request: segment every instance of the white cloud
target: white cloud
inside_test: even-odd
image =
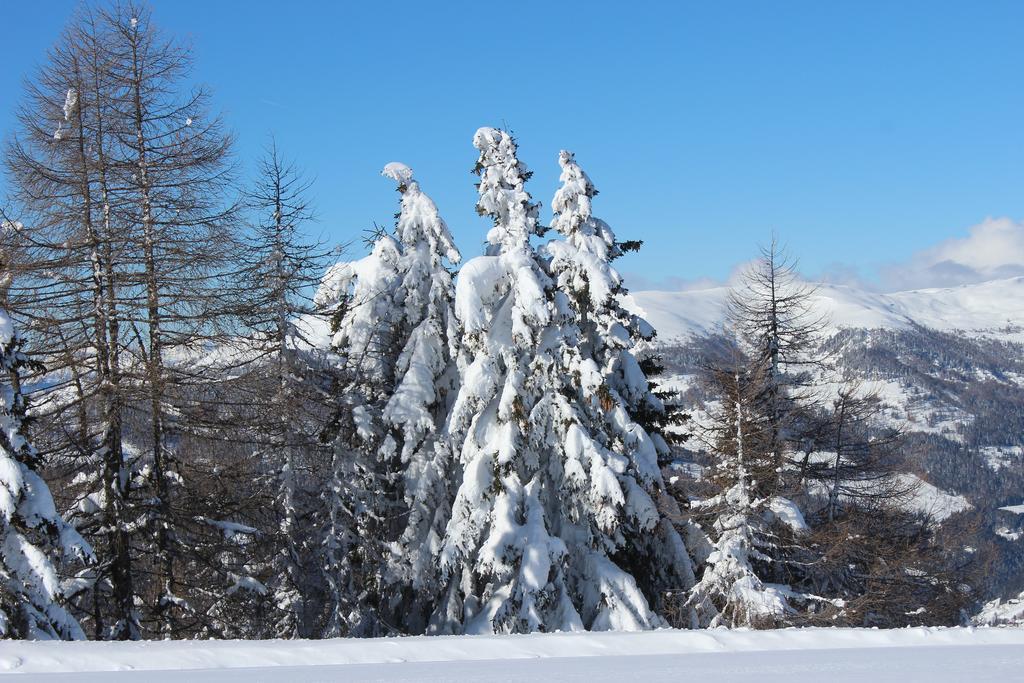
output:
[[[981,223],[970,228],[966,237],[949,239],[914,254],[907,262],[883,267],[880,271],[882,287],[890,291],[934,287],[948,287],[1024,275],[1024,223],[1005,218],[987,218]]]

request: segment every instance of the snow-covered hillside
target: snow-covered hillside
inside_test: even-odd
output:
[[[820,284],[813,298],[814,312],[828,316],[832,328],[907,329],[918,325],[945,331],[985,332],[989,336],[1024,342],[1024,277],[1013,278],[951,288],[927,289],[884,294],[874,293],[847,286]],[[644,316],[658,331],[660,340],[669,341],[721,329],[727,287],[709,289],[677,292],[651,291],[634,292],[625,299],[627,306]]]
[[[815,386],[819,398],[828,406],[841,385],[857,382],[863,391],[876,394],[881,402],[879,424],[901,431],[902,484],[912,485],[914,495],[902,501],[908,509],[924,513],[937,522],[944,522],[960,512],[977,513],[982,525],[966,545],[995,548],[986,597],[1016,596],[1024,587],[1024,529],[1005,516],[1006,506],[1019,504],[1024,478],[1024,277],[959,287],[880,294],[837,285],[820,285],[812,298],[812,313],[828,318],[821,355],[829,357],[829,367],[816,370]],[[678,392],[678,400],[692,418],[680,433],[698,436],[716,397],[705,394],[698,381],[701,359],[713,352],[714,345],[702,335],[722,331],[727,288],[677,292],[636,292],[625,303],[656,326],[667,373],[662,378],[662,390]],[[696,436],[683,444],[689,452],[680,460],[681,477],[686,477],[704,447]],[[835,453],[821,453],[831,461]]]
[[[798,683],[805,681],[929,681],[933,683],[1018,680],[1024,665],[1024,628],[961,629],[915,628],[896,630],[838,629],[789,629],[774,631],[715,630],[536,634],[524,636],[473,636],[277,641],[185,641],[48,643],[7,641],[0,643],[0,668],[21,674],[18,680],[141,682],[258,680],[268,682],[335,681],[587,681],[746,681]]]
[[[1000,626],[1005,625],[1020,626],[1024,625],[1024,593],[1015,597],[1004,600],[998,599],[989,602],[983,608],[973,619],[974,624],[986,626]]]

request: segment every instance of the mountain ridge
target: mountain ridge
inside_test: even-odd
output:
[[[850,328],[899,330],[923,327],[949,332],[973,332],[1004,341],[1024,343],[1024,276],[953,287],[922,289],[890,293],[878,293],[845,285],[808,283],[815,288],[811,297],[812,315],[826,315],[826,333]],[[633,292],[623,297],[626,307],[645,318],[658,332],[658,338],[665,342],[682,340],[721,330],[724,323],[726,298],[729,288],[725,286],[700,290],[668,291],[649,290]]]

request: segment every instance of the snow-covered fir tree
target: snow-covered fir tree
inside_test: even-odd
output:
[[[566,154],[565,187],[556,198],[556,225],[568,239],[536,252],[529,240],[546,232],[538,221],[538,208],[524,188],[530,174],[516,156],[516,143],[507,132],[483,127],[473,138],[480,155],[476,170],[480,177],[478,212],[493,219],[486,253],[463,266],[455,292],[464,379],[448,423],[448,434],[464,470],[440,560],[450,585],[436,616],[436,629],[477,633],[596,629],[640,629],[662,624],[630,569],[640,569],[646,587],[661,584],[650,571],[648,545],[671,549],[664,574],[678,579],[684,589],[692,580],[688,558],[677,535],[663,522],[652,496],[660,487],[656,442],[629,416],[628,403],[647,391],[647,384],[629,351],[632,333],[645,326],[621,312],[612,300],[621,283],[607,262],[618,253],[612,231],[589,215],[593,187]]]
[[[575,537],[570,546],[570,579],[575,593],[586,596],[580,611],[588,628],[633,628],[658,624],[646,611],[661,612],[666,591],[685,591],[694,584],[690,558],[673,524],[661,513],[658,503],[673,508],[664,492],[658,461],[670,452],[660,434],[647,432],[641,425],[642,418],[653,424],[666,410],[654,393],[633,351],[655,335],[649,323],[623,309],[619,297],[627,292],[611,262],[639,243],[618,243],[610,225],[592,215],[592,200],[598,192],[571,152],[560,152],[561,185],[553,200],[553,226],[564,239],[546,243],[547,267],[555,282],[563,329],[561,356],[563,385],[556,401],[556,424],[573,424],[561,434],[567,481],[563,483],[564,501],[559,525],[561,538]],[[683,625],[689,625],[688,614],[675,615]]]
[[[401,247],[394,300],[399,307],[395,342],[401,345],[396,364],[393,392],[383,408],[382,421],[387,433],[382,442],[382,454],[389,460],[397,452],[401,468],[402,516],[408,515],[400,537],[392,543],[385,600],[392,624],[400,624],[406,632],[423,632],[439,585],[436,559],[453,494],[448,448],[438,448],[438,433],[443,424],[457,383],[449,345],[454,289],[452,276],[445,263],[456,264],[462,259],[434,202],[420,188],[409,167],[394,161],[385,167],[382,174],[397,182],[402,204],[396,222],[396,236]]]
[[[584,626],[572,602],[563,572],[566,544],[549,532],[541,494],[548,481],[543,471],[551,453],[532,413],[542,397],[556,390],[559,334],[553,303],[553,285],[529,239],[544,232],[538,221],[538,207],[523,187],[530,174],[517,158],[515,141],[507,132],[482,127],[472,141],[480,153],[475,172],[480,176],[477,212],[492,218],[485,255],[469,260],[460,271],[456,293],[462,383],[445,431],[463,472],[445,539],[440,561],[448,586],[431,627],[439,632],[513,632],[580,629]]]
[[[0,637],[39,639],[84,639],[84,633],[75,619],[64,607],[64,589],[55,566],[63,560],[94,561],[91,547],[57,512],[47,484],[36,472],[37,454],[28,440],[25,428],[26,403],[20,387],[20,374],[30,361],[21,350],[22,342],[6,312],[0,308]]]
[[[436,436],[444,421],[455,382],[448,341],[453,293],[452,276],[445,263],[457,263],[461,257],[434,202],[422,192],[409,167],[396,162],[387,165],[382,174],[396,182],[402,197],[394,234],[377,233],[368,257],[334,266],[325,277],[318,294],[319,303],[333,310],[333,345],[341,360],[340,408],[333,428],[337,431],[331,492],[331,527],[327,536],[328,575],[335,601],[327,632],[375,636],[399,629],[424,631],[438,581],[435,561],[450,502],[452,485],[444,449],[436,449]]]
[[[715,415],[708,437],[716,458],[710,474],[721,492],[709,499],[692,502],[693,514],[710,518],[712,547],[700,579],[690,592],[688,605],[695,610],[699,627],[770,627],[778,625],[794,611],[787,600],[787,591],[765,581],[779,552],[771,524],[774,520],[770,490],[775,484],[771,417],[757,411],[761,379],[738,364],[714,371],[712,379],[721,397],[722,406]]]
[[[378,234],[372,242],[371,252],[362,259],[338,263],[328,270],[316,295],[316,303],[332,315],[332,346],[337,356],[336,413],[327,433],[333,435],[332,474],[326,495],[328,520],[324,536],[323,566],[329,589],[325,636],[374,636],[387,631],[379,616],[383,571],[386,564],[386,540],[397,506],[398,455],[381,416],[394,384],[398,344],[396,336],[402,310],[396,298],[400,276],[401,245],[392,235]]]

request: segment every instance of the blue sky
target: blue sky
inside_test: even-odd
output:
[[[667,286],[704,278],[723,279],[775,230],[810,274],[935,285],[926,273],[916,280],[898,275],[950,250],[996,252],[987,272],[1013,275],[1024,260],[1024,226],[1010,221],[1000,235],[1010,248],[974,247],[969,229],[989,217],[1024,218],[1024,43],[1022,2],[515,2],[306,2],[155,0],[154,22],[194,44],[198,79],[214,88],[215,102],[239,137],[238,160],[249,167],[272,131],[281,147],[315,178],[316,230],[332,241],[350,240],[374,222],[390,224],[397,196],[378,170],[395,159],[413,166],[424,189],[434,196],[466,256],[478,254],[487,225],[474,212],[472,133],[481,125],[507,125],[519,136],[522,159],[536,172],[529,189],[547,206],[557,185],[557,150],[570,148],[601,190],[594,209],[624,238],[644,238],[646,249],[619,262],[634,287]],[[10,134],[22,79],[42,61],[76,2],[0,0],[5,27],[0,86],[0,134]]]

